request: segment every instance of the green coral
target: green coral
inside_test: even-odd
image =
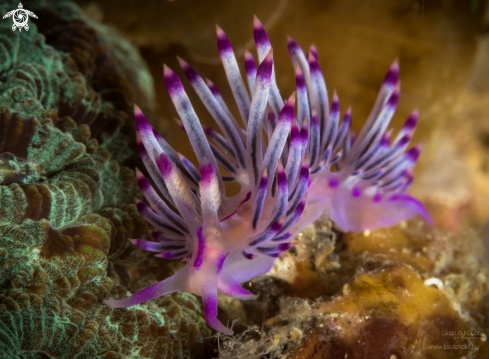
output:
[[[31,22],[29,32],[12,32],[9,26],[0,26],[0,358],[185,358],[195,354],[209,332],[202,317],[200,302],[192,295],[180,292],[126,309],[114,309],[102,303],[108,297],[123,298],[139,288],[171,274],[172,268],[131,245],[128,239],[147,237],[148,225],[140,216],[133,202],[140,195],[132,170],[123,164],[136,162],[134,125],[131,120],[134,99],[150,109],[154,104],[151,78],[137,51],[114,30],[89,23],[75,4],[66,1],[40,2],[25,1],[24,6],[40,17]],[[0,11],[4,13],[19,5],[12,1],[0,4]],[[135,93],[146,95],[136,99]]]

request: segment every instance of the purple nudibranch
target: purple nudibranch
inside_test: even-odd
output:
[[[357,136],[350,130],[351,110],[346,111],[340,124],[340,106],[338,96],[334,93],[330,107],[325,83],[318,61],[317,49],[312,46],[307,57],[296,42],[289,38],[288,47],[296,73],[296,91],[284,103],[276,85],[271,44],[261,22],[255,17],[253,25],[259,63],[257,67],[252,53],[246,52],[245,61],[248,89],[243,80],[230,42],[224,32],[217,26],[218,49],[241,119],[242,127],[228,109],[215,85],[202,77],[184,61],[179,59],[183,71],[197,94],[220,128],[221,133],[201,125],[178,76],[165,65],[164,70],[165,84],[198,160],[198,168],[172,148],[151,126],[139,108],[135,106],[135,120],[138,133],[138,151],[155,187],[137,170],[138,185],[150,206],[138,200],[137,207],[140,213],[157,231],[151,233],[155,241],[132,239],[133,244],[162,258],[187,260],[187,265],[171,277],[121,300],[105,300],[112,307],[128,307],[176,291],[185,291],[202,296],[206,321],[210,327],[227,334],[234,333],[217,320],[217,292],[241,299],[255,299],[255,295],[241,287],[240,283],[268,272],[277,257],[294,245],[294,236],[326,211],[340,231],[360,231],[390,226],[418,214],[432,222],[421,203],[406,193],[413,180],[412,169],[420,155],[420,145],[407,150],[418,120],[418,112],[414,111],[393,141],[387,128],[396,108],[400,92],[398,81],[399,66],[396,60],[388,71],[373,109],[365,125]],[[224,181],[234,181],[240,185],[240,193],[226,198]]]

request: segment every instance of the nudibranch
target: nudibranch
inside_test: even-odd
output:
[[[309,158],[310,178],[311,185],[308,189],[308,199],[304,213],[298,225],[300,229],[311,223],[323,213],[327,213],[337,229],[345,232],[352,231],[357,232],[391,226],[418,214],[431,224],[431,219],[422,204],[406,192],[413,180],[412,169],[416,163],[421,151],[421,145],[415,146],[407,150],[418,121],[418,110],[413,111],[393,141],[391,141],[392,130],[387,129],[396,109],[400,95],[399,66],[397,59],[390,67],[382,85],[374,106],[365,124],[357,137],[350,129],[352,115],[350,109],[346,110],[340,125],[340,108],[339,99],[335,91],[329,107],[327,87],[318,60],[318,53],[314,45],[310,48],[307,57],[294,39],[288,38],[288,49],[295,69],[298,106],[297,113],[298,126],[304,126],[305,157]],[[254,37],[260,61],[263,56],[272,46],[260,21],[255,16],[254,25]],[[248,77],[254,77],[253,56],[248,53],[245,57]],[[269,105],[273,110],[280,103],[278,92],[274,93],[271,87]],[[276,84],[272,76],[272,85]]]
[[[254,34],[259,63],[257,68],[253,55],[245,52],[246,87],[229,40],[223,31],[217,26],[218,49],[243,125],[238,124],[213,83],[205,80],[186,62],[179,59],[183,72],[222,132],[201,125],[178,76],[169,67],[164,66],[164,81],[198,161],[198,168],[171,147],[151,126],[139,108],[134,107],[140,156],[155,186],[140,172],[136,173],[139,186],[149,205],[138,201],[137,206],[141,214],[157,231],[152,233],[154,240],[132,239],[135,245],[162,258],[187,260],[187,264],[173,276],[121,300],[106,300],[107,304],[116,307],[128,307],[173,292],[182,290],[202,296],[206,321],[210,327],[227,334],[233,332],[217,320],[217,292],[241,299],[254,299],[254,295],[239,284],[269,271],[277,257],[293,246],[295,234],[326,211],[339,229],[346,231],[360,231],[393,225],[418,213],[430,220],[422,205],[405,192],[412,182],[412,169],[420,153],[419,145],[406,151],[418,119],[417,110],[413,113],[392,143],[390,139],[392,131],[387,129],[399,99],[398,62],[392,65],[381,88],[376,104],[360,134],[356,137],[350,129],[351,111],[347,110],[340,125],[340,109],[338,97],[334,94],[330,109],[325,82],[318,63],[317,50],[312,46],[307,57],[293,40],[289,39],[289,51],[296,70],[296,91],[284,102],[277,87],[273,64],[273,51],[262,24],[255,17]],[[225,181],[236,181],[241,188],[238,194],[227,198],[224,186]]]
[[[188,261],[187,265],[171,277],[121,300],[106,300],[107,304],[116,307],[128,307],[176,291],[185,291],[202,296],[206,321],[210,327],[227,334],[233,333],[217,320],[217,291],[239,299],[255,299],[254,295],[238,284],[269,271],[277,257],[292,246],[297,223],[304,210],[309,179],[309,162],[304,156],[302,136],[295,117],[295,93],[285,102],[277,103],[277,116],[267,110],[272,86],[273,58],[272,50],[267,51],[256,72],[250,97],[241,77],[231,44],[222,30],[218,29],[219,50],[229,82],[239,108],[244,128],[240,127],[225,105],[213,84],[207,83],[184,60],[179,61],[192,86],[224,134],[202,127],[178,76],[165,65],[164,81],[198,161],[199,169],[172,148],[151,126],[139,108],[135,107],[135,118],[138,135],[138,146],[141,158],[156,188],[137,170],[138,184],[149,205],[138,201],[137,206],[142,216],[159,231],[152,233],[155,242],[134,238],[133,243],[142,249],[155,252],[162,258],[182,258]],[[225,195],[224,181],[238,182],[240,189],[239,193],[229,198]],[[209,143],[205,132],[215,143]],[[273,129],[268,120],[274,118]],[[268,136],[268,141],[264,140],[263,132]],[[288,162],[284,168],[282,160]]]
[[[308,202],[303,216],[299,225],[303,227],[318,218],[324,212],[328,213],[336,228],[345,232],[351,231],[358,232],[368,229],[376,229],[391,226],[417,215],[421,215],[428,223],[433,224],[423,204],[405,192],[413,182],[412,170],[416,163],[421,151],[421,144],[407,150],[417,124],[419,114],[417,110],[412,112],[395,138],[391,141],[392,129],[387,129],[396,109],[400,95],[399,66],[397,59],[391,66],[387,72],[374,106],[365,124],[357,136],[350,130],[351,118],[351,108],[346,111],[340,124],[340,108],[339,99],[335,91],[329,108],[327,89],[324,78],[318,63],[318,56],[315,47],[311,47],[307,57],[294,39],[288,38],[289,53],[296,68],[296,83],[299,108],[298,113],[303,114],[302,118],[308,120],[308,145],[306,151],[309,158],[311,184],[308,190]],[[255,19],[255,38],[257,42],[269,46],[268,38],[262,26]]]

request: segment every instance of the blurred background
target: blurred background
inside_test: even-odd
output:
[[[237,113],[217,51],[214,25],[219,23],[230,39],[243,71],[243,52],[250,49],[255,55],[252,29],[253,15],[257,15],[264,25],[272,42],[278,86],[284,99],[294,90],[295,81],[293,69],[287,52],[286,39],[290,35],[306,50],[312,43],[318,48],[320,64],[327,82],[329,94],[337,89],[343,113],[350,104],[353,108],[353,124],[357,129],[362,126],[373,104],[385,73],[394,59],[399,58],[401,71],[401,99],[392,125],[398,129],[413,109],[418,108],[422,112],[414,141],[424,143],[423,153],[415,172],[416,178],[411,192],[425,203],[438,226],[453,231],[478,231],[489,244],[489,10],[486,0],[195,0],[152,1],[123,0],[78,1],[90,19],[116,27],[139,48],[152,73],[155,90],[156,108],[150,109],[153,124],[177,150],[192,159],[193,155],[186,137],[173,120],[176,113],[163,84],[161,67],[165,63],[180,75],[199,116],[206,125],[214,124],[181,72],[176,59],[177,55],[189,62],[199,73],[215,82],[232,111]]]

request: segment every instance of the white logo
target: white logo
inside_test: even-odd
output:
[[[18,27],[21,32],[23,28],[25,31],[29,31],[28,20],[29,16],[36,18],[38,18],[34,13],[28,10],[24,9],[23,10],[23,5],[19,2],[18,8],[9,12],[5,15],[4,14],[3,19],[12,16],[13,22],[12,30],[15,31],[17,27]]]

